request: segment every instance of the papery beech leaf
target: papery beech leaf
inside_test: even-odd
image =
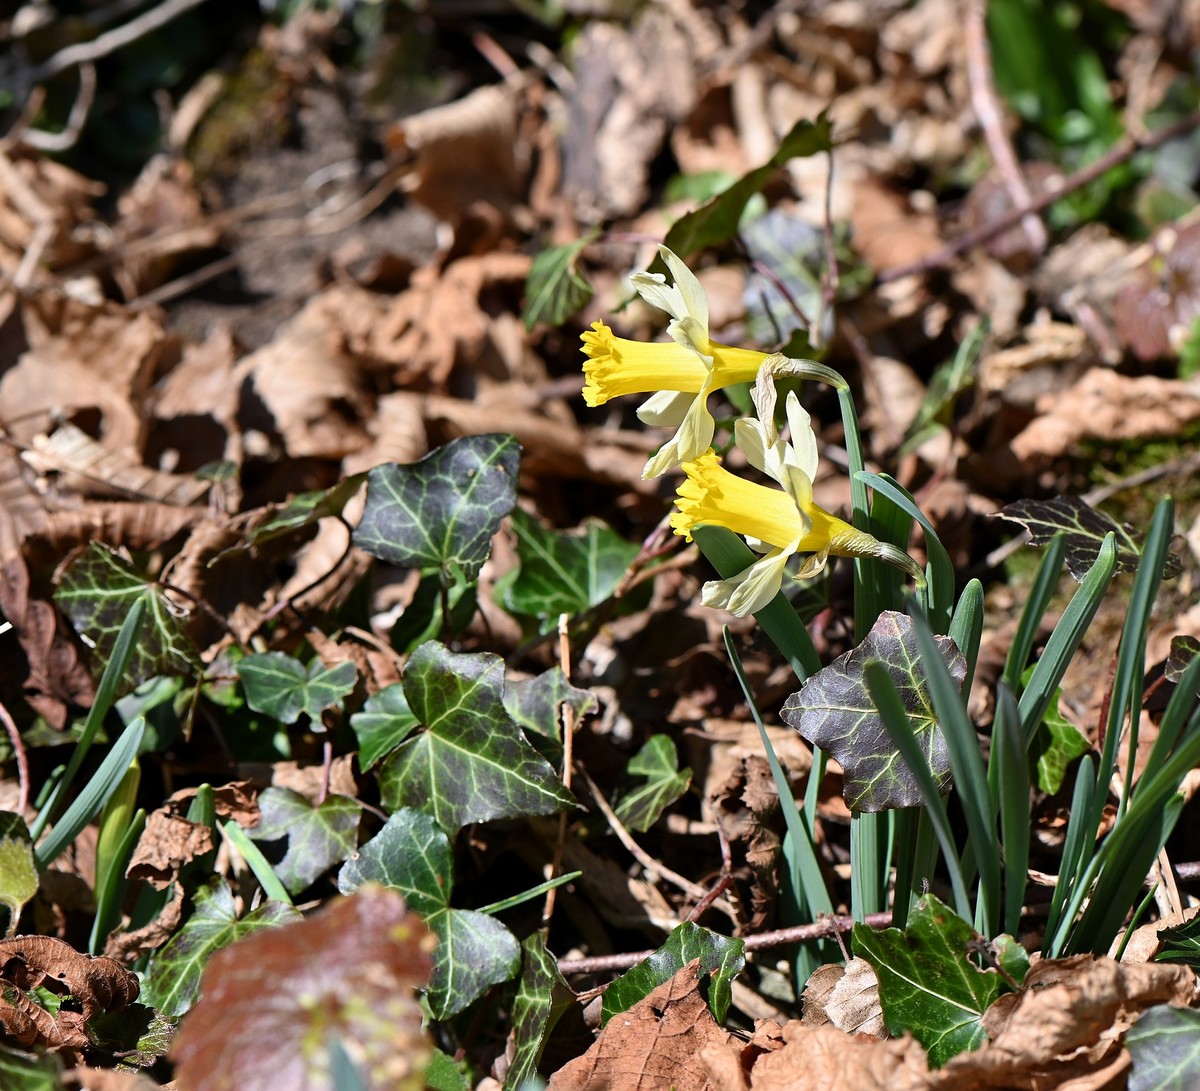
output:
[[[561,755],[561,734],[560,709],[564,704],[571,705],[577,725],[581,717],[597,710],[598,702],[594,694],[571,684],[560,667],[556,666],[532,678],[507,682],[504,693],[504,704],[511,716],[525,731],[526,736],[544,757],[557,764]]]
[[[423,1071],[433,1046],[422,1030],[422,1016],[415,992],[429,978],[431,936],[396,892],[368,886],[348,898],[339,899],[311,917],[244,938],[216,955],[203,975],[200,1000],[181,1026],[172,1048],[180,1091],[334,1091],[329,1044],[334,1035],[353,1061],[367,1091],[415,1091],[424,1086]]]
[[[265,713],[285,724],[295,723],[303,712],[316,720],[324,710],[335,705],[354,689],[357,679],[357,670],[352,660],[344,660],[330,667],[316,660],[308,670],[297,660],[281,652],[270,652],[248,656],[238,661],[237,670],[245,689],[247,702],[252,709]]]
[[[614,802],[614,811],[626,827],[642,832],[647,831],[668,807],[687,791],[692,779],[691,769],[679,770],[677,748],[670,736],[659,734],[652,736],[626,766],[627,782]]]
[[[558,970],[557,961],[546,948],[545,940],[540,932],[534,932],[522,943],[523,961],[520,982],[512,1007],[512,1033],[514,1049],[506,1079],[507,1086],[520,1088],[537,1075],[537,1068],[550,1035],[561,1016],[576,1006],[576,996]]]
[[[407,807],[396,811],[376,836],[362,846],[356,856],[347,861],[338,876],[339,889],[346,894],[366,883],[378,883],[399,891],[438,939],[427,999],[435,1018],[444,1019],[462,1010],[493,985],[509,980],[518,970],[521,950],[515,936],[500,922],[480,912],[450,908],[449,897],[453,884],[453,858],[449,838],[430,815]]]
[[[504,705],[504,664],[496,654],[456,654],[433,640],[414,650],[407,663],[403,685],[409,706],[423,727],[392,752],[379,774],[381,794],[387,810],[409,805],[432,814],[443,829],[452,833],[468,823],[500,818],[553,813],[574,805],[574,798],[561,784],[551,767],[528,742]]]
[[[269,900],[242,918],[238,918],[231,888],[224,879],[196,891],[194,911],[181,930],[153,957],[143,983],[143,1001],[171,1016],[180,1016],[192,1007],[199,992],[201,976],[215,952],[252,933],[300,919],[300,914],[292,906]]]
[[[548,247],[540,251],[532,262],[525,285],[525,304],[522,316],[527,331],[540,321],[557,327],[582,308],[592,297],[595,288],[577,269],[579,252],[597,237],[598,232],[593,230],[574,242]]]
[[[908,1030],[927,1050],[931,1067],[939,1067],[958,1053],[979,1047],[986,1039],[982,1015],[1006,988],[997,972],[979,970],[969,957],[977,937],[972,927],[931,894],[919,900],[909,915],[905,931],[893,928],[877,931],[859,922],[853,927],[853,952],[872,964],[878,979],[880,999],[889,1033],[897,1037]]]
[[[891,677],[904,703],[911,726],[939,788],[947,784],[951,775],[949,754],[931,702],[920,661],[918,639],[911,618],[894,611],[882,612],[864,642],[810,677],[784,704],[781,717],[807,740],[831,753],[844,766],[844,798],[853,811],[870,811],[919,805],[922,799],[916,779],[895,748],[868,691],[864,674],[867,663],[880,662]],[[964,656],[947,636],[935,637],[955,683],[961,686],[967,669]]]
[[[39,884],[38,871],[32,841],[26,824],[21,815],[7,811],[0,811],[0,904],[8,909],[7,931],[6,938],[15,931],[22,908],[37,892]]]
[[[299,793],[287,788],[269,787],[259,796],[260,822],[249,834],[255,841],[270,841],[287,837],[286,855],[272,867],[290,894],[299,893],[330,867],[345,860],[355,851],[362,807],[355,799],[332,793],[318,806]]]
[[[477,579],[499,525],[515,504],[520,448],[515,437],[505,434],[490,434],[458,438],[433,451],[414,464],[385,464],[369,471],[364,514],[353,536],[354,543],[374,556],[403,568],[437,568],[448,574],[457,569],[469,582]]]
[[[1138,532],[1126,524],[1119,523],[1106,513],[1090,506],[1082,497],[1059,496],[1048,500],[1020,500],[1008,505],[998,513],[1000,517],[1022,524],[1030,534],[1030,544],[1036,547],[1045,546],[1059,531],[1065,535],[1065,557],[1068,570],[1076,581],[1081,581],[1096,560],[1100,547],[1108,533],[1114,533],[1116,546],[1115,572],[1136,570],[1142,551],[1142,540]],[[1179,575],[1183,565],[1177,554],[1169,553],[1164,561],[1162,577],[1169,580]]]
[[[136,600],[143,599],[146,605],[145,619],[125,674],[126,687],[131,688],[156,676],[182,674],[191,677],[200,668],[199,656],[185,629],[185,611],[181,604],[168,597],[158,585],[139,574],[129,562],[107,546],[93,541],[84,553],[68,564],[60,578],[53,598],[80,637],[95,650],[101,662],[108,662],[121,626]]]

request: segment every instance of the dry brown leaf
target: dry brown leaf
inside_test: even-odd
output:
[[[150,813],[126,871],[127,878],[146,881],[157,890],[166,889],[178,876],[180,868],[215,848],[211,827],[205,823],[197,823],[170,811],[169,804]]]
[[[851,220],[855,247],[869,265],[879,272],[907,265],[939,251],[943,245],[936,216],[930,211],[919,211],[911,207],[903,196],[875,178],[864,178],[854,189]]]
[[[67,1088],[77,1088],[81,1091],[161,1091],[161,1085],[143,1073],[81,1066],[76,1068],[64,1076]]]
[[[825,1004],[825,1011],[830,1023],[837,1028],[852,1034],[865,1034],[874,1037],[886,1037],[887,1033],[880,1001],[878,980],[870,963],[860,958],[852,958],[846,965],[844,973],[835,984]]]
[[[162,947],[171,939],[182,922],[185,897],[183,885],[175,881],[170,898],[153,919],[140,928],[126,931],[119,928],[109,935],[104,952],[106,956],[125,963],[131,962]]]
[[[697,958],[631,1008],[612,1017],[588,1052],[559,1069],[549,1080],[549,1091],[624,1091],[635,1086],[641,1091],[705,1091],[709,1086],[706,1067],[699,1054],[709,1046],[729,1044],[732,1036],[716,1024],[699,990]]]
[[[850,1035],[831,1026],[808,1027],[796,1020],[782,1028],[783,1047],[757,1058],[750,1075],[750,1091],[794,1091],[799,1087],[826,1088],[852,1088],[856,1091],[921,1091],[929,1086],[926,1055],[917,1041],[910,1037],[885,1041]]]

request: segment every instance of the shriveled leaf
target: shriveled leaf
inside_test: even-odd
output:
[[[443,1020],[467,1007],[491,986],[510,979],[518,970],[521,949],[514,935],[501,923],[479,912],[450,908],[449,898],[453,885],[453,858],[449,838],[428,813],[404,807],[391,816],[379,833],[360,848],[357,856],[347,861],[338,876],[339,889],[346,894],[366,883],[378,883],[399,891],[438,939],[427,998],[435,1017]]]
[[[516,438],[506,434],[488,434],[458,438],[433,451],[414,464],[387,464],[369,471],[365,509],[353,536],[354,543],[374,556],[401,567],[461,572],[468,581],[477,579],[501,520],[514,508],[520,449]]]
[[[597,520],[589,520],[580,532],[561,532],[548,529],[519,509],[511,516],[521,568],[505,589],[504,606],[513,613],[554,621],[561,614],[578,614],[606,600],[616,588],[629,565],[639,552],[639,546],[624,540],[605,524]]]
[[[318,806],[299,793],[287,788],[269,787],[259,797],[261,816],[259,824],[249,835],[256,841],[271,841],[287,837],[286,855],[272,867],[291,895],[308,887],[317,877],[334,865],[343,862],[355,851],[362,807],[355,799],[332,793]]]
[[[888,1031],[896,1037],[908,1030],[926,1048],[931,1067],[939,1067],[964,1050],[978,1048],[986,1039],[981,1016],[1003,991],[1002,979],[996,972],[979,970],[968,957],[977,937],[972,928],[932,894],[919,899],[903,932],[894,928],[877,931],[859,922],[853,929],[854,953],[871,963],[878,979],[880,998]]]
[[[575,995],[558,970],[557,961],[546,948],[545,941],[540,932],[534,932],[524,941],[522,972],[512,1010],[512,1035],[514,1050],[506,1078],[507,1085],[518,1089],[535,1076],[547,1041],[559,1019],[575,1002]]]
[[[833,754],[844,768],[844,797],[852,810],[869,812],[921,804],[918,782],[896,750],[868,691],[864,674],[867,663],[879,662],[893,679],[935,781],[942,788],[948,783],[951,773],[948,750],[934,712],[921,666],[917,635],[910,617],[894,611],[882,612],[864,642],[812,676],[785,703],[780,716],[807,740]],[[935,637],[955,683],[961,686],[966,674],[966,660],[949,637]]]
[[[32,841],[28,829],[22,816],[13,812],[0,811],[0,904],[6,907],[9,913],[5,936],[11,936],[15,931],[22,908],[36,894],[39,884],[39,879]]]
[[[330,1038],[335,1036],[355,1062],[367,1091],[415,1091],[423,1086],[422,1074],[432,1050],[414,991],[426,982],[431,967],[429,933],[396,892],[369,886],[350,897],[337,900],[313,916],[245,938],[214,956],[203,977],[201,998],[181,1028],[172,1048],[180,1091],[335,1091],[330,1058]]]
[[[377,692],[368,699],[362,711],[351,716],[350,724],[359,741],[359,766],[365,772],[402,743],[419,723],[410,708],[401,683],[394,683]]]
[[[324,710],[337,704],[354,689],[357,679],[357,671],[352,660],[345,660],[329,668],[317,660],[307,669],[297,660],[279,651],[245,656],[236,666],[244,687],[248,705],[256,711],[265,713],[285,724],[295,723],[303,713],[316,720]]]
[[[196,892],[194,912],[174,938],[154,955],[143,983],[143,1002],[171,1016],[181,1016],[194,1005],[199,991],[201,975],[216,952],[247,935],[299,919],[299,914],[292,906],[269,900],[242,918],[237,918],[232,889],[224,879],[220,879]]]
[[[626,770],[629,779],[635,784],[622,791],[614,803],[615,813],[627,827],[642,832],[648,830],[668,807],[687,791],[693,777],[690,769],[679,770],[677,749],[674,740],[668,735],[658,734],[652,736],[627,765]]]
[[[110,548],[93,541],[85,552],[66,566],[53,597],[83,641],[95,649],[100,660],[106,662],[110,659],[121,625],[137,600],[145,600],[145,620],[124,676],[125,688],[131,688],[159,675],[183,674],[190,677],[201,667],[198,653],[185,631],[182,607],[170,598],[153,582],[140,575],[131,564]]]
[[[564,704],[572,706],[576,724],[584,716],[595,711],[598,706],[597,698],[589,691],[576,687],[569,682],[561,668],[556,666],[533,678],[506,682],[504,704],[512,718],[524,729],[526,736],[544,757],[557,764],[561,755],[561,732],[560,709]]]
[[[0,1086],[7,1091],[61,1091],[62,1085],[61,1079],[62,1065],[56,1055],[39,1056],[0,1045]]]
[[[250,532],[246,538],[246,545],[255,546],[301,529],[325,518],[340,515],[351,498],[358,493],[367,476],[364,472],[348,476],[329,489],[312,491],[294,496],[287,505],[270,519]]]
[[[544,322],[557,327],[581,309],[591,299],[594,292],[593,285],[576,269],[579,253],[597,237],[598,232],[593,230],[574,242],[546,248],[535,257],[528,274],[525,287],[525,304],[522,316],[526,329],[530,331],[537,322]]]
[[[504,662],[495,654],[455,654],[436,641],[418,647],[409,658],[403,684],[410,708],[424,728],[407,739],[389,756],[378,777],[385,808],[412,806],[432,814],[442,828],[452,833],[466,824],[498,818],[553,813],[575,804],[549,765],[526,740],[504,705]]]
[[[1100,547],[1108,533],[1114,533],[1116,542],[1115,571],[1134,571],[1137,566],[1142,552],[1142,536],[1129,525],[1119,523],[1104,512],[1092,507],[1080,497],[1059,496],[1049,500],[1021,500],[1008,505],[998,514],[1002,517],[1021,524],[1029,531],[1031,545],[1038,547],[1046,545],[1059,531],[1065,535],[1065,557],[1068,569],[1077,581],[1081,581],[1096,560]],[[1174,578],[1182,571],[1182,564],[1178,556],[1172,553],[1165,558],[1162,575],[1164,579]]]
[[[1129,1091],[1163,1091],[1192,1087],[1200,1070],[1200,1012],[1162,1003],[1145,1011],[1125,1036],[1125,1044],[1132,1058],[1128,1084]]]
[[[690,922],[684,922],[675,928],[658,950],[614,981],[604,993],[601,1018],[603,1025],[615,1015],[628,1009],[670,979],[693,959],[700,958],[700,973],[710,976],[705,998],[717,1023],[723,1022],[730,1003],[733,980],[745,965],[744,940],[726,937]]]
[[[832,149],[831,122],[823,113],[816,121],[800,120],[783,139],[779,148],[766,164],[747,173],[722,192],[699,208],[676,221],[666,235],[665,245],[684,259],[696,251],[728,241],[736,232],[743,212],[750,199],[764,188],[777,170],[793,158],[807,157]]]

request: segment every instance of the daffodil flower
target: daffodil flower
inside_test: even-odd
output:
[[[711,444],[716,424],[707,407],[708,395],[725,387],[754,380],[767,354],[721,344],[708,338],[708,302],[698,279],[672,251],[661,245],[658,250],[675,280],[669,286],[661,273],[634,273],[630,281],[645,301],[673,316],[667,328],[671,342],[649,343],[615,337],[609,327],[599,321],[582,334],[586,382],[583,393],[587,405],[597,407],[614,397],[637,393],[653,394],[638,410],[638,417],[647,425],[677,428],[675,435],[647,462],[642,478],[653,478],[682,463],[698,458]]]
[[[789,394],[786,404],[791,443],[776,435],[772,440],[760,420],[741,419],[734,428],[737,441],[751,463],[783,486],[781,490],[751,482],[726,470],[712,450],[682,465],[688,478],[680,485],[671,524],[675,532],[691,540],[695,526],[719,525],[745,537],[750,547],[763,556],[731,579],[707,582],[702,589],[702,603],[743,616],[759,611],[779,593],[788,560],[795,554],[808,553],[795,578],[808,578],[821,572],[831,554],[857,557],[872,556],[902,567],[922,581],[924,576],[914,562],[894,546],[882,543],[817,505],[813,499],[812,482],[817,462],[816,444],[809,418],[794,394]]]

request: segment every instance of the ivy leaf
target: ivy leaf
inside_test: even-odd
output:
[[[329,489],[311,491],[296,495],[285,506],[266,522],[252,530],[246,537],[246,546],[256,546],[304,528],[326,517],[340,516],[349,500],[358,493],[367,476],[364,472],[348,476]]]
[[[1039,789],[1049,795],[1055,795],[1061,788],[1070,763],[1088,751],[1089,743],[1077,727],[1063,716],[1060,707],[1061,688],[1057,688],[1052,696],[1050,703],[1031,745],[1031,753],[1036,756],[1037,768],[1037,781]],[[1022,684],[1027,684],[1035,668],[1031,666],[1023,673]]]
[[[1004,986],[997,972],[979,970],[967,956],[977,937],[972,928],[932,894],[917,901],[904,932],[894,928],[876,931],[859,922],[853,928],[854,953],[871,963],[878,979],[880,999],[888,1032],[897,1037],[907,1030],[926,1048],[931,1068],[939,1067],[964,1050],[975,1049],[986,1040],[981,1016],[999,996]]]
[[[1180,681],[1195,658],[1200,654],[1200,640],[1193,636],[1182,634],[1172,638],[1168,657],[1164,667],[1164,674],[1168,681],[1176,683]]]
[[[1144,1011],[1125,1037],[1125,1044],[1133,1060],[1128,1081],[1129,1091],[1165,1091],[1169,1088],[1184,1088],[1194,1085],[1195,1075],[1200,1069],[1200,1012],[1166,1004],[1160,1004]]]
[[[402,685],[412,711],[424,728],[406,739],[389,757],[378,775],[384,807],[412,806],[432,814],[442,828],[453,833],[467,823],[502,818],[554,813],[576,803],[549,765],[526,740],[504,705],[504,663],[496,654],[455,654],[437,642],[428,642],[411,654]]]
[[[700,958],[700,972],[710,976],[706,998],[709,1007],[718,1023],[724,1022],[731,999],[732,981],[745,965],[743,939],[723,936],[690,922],[684,922],[673,930],[662,947],[614,981],[604,993],[601,1017],[602,1026],[616,1014],[627,1010],[673,976],[694,959]]]
[[[377,692],[367,700],[362,711],[350,716],[350,725],[359,741],[359,765],[364,773],[404,741],[418,725],[419,721],[410,708],[401,683],[394,683]]]
[[[447,575],[458,569],[469,582],[477,579],[501,520],[514,508],[520,447],[515,437],[504,433],[462,437],[434,450],[414,464],[385,464],[369,471],[364,514],[352,537],[355,544],[374,556],[403,568],[439,569]]]
[[[1182,925],[1165,928],[1157,933],[1162,945],[1160,950],[1155,957],[1155,961],[1186,963],[1196,969],[1200,969],[1200,917],[1194,917]]]
[[[260,821],[250,835],[254,841],[272,841],[287,837],[288,847],[283,859],[272,868],[291,895],[304,889],[329,868],[344,861],[355,851],[361,808],[357,801],[344,795],[331,794],[318,806],[299,793],[287,788],[269,787],[259,796]]]
[[[316,721],[324,710],[337,704],[354,689],[357,679],[357,670],[352,660],[345,660],[329,668],[317,659],[308,670],[297,660],[280,651],[245,656],[236,666],[244,687],[248,705],[256,711],[265,713],[285,724],[295,723],[303,712]]]
[[[559,326],[584,306],[592,297],[594,290],[590,282],[577,271],[577,260],[580,252],[599,235],[594,229],[575,242],[546,248],[534,258],[527,277],[525,289],[525,305],[522,315],[526,329],[530,331],[537,322],[543,321],[553,326]]]
[[[638,545],[628,542],[600,520],[589,520],[580,532],[560,532],[543,527],[538,520],[518,509],[513,512],[511,523],[517,538],[517,550],[520,568],[505,588],[504,605],[511,612],[554,622],[560,614],[578,614],[607,600],[640,550]]]
[[[232,891],[227,881],[221,879],[196,891],[194,913],[171,940],[153,956],[148,973],[143,980],[141,1001],[174,1017],[181,1016],[193,1006],[199,991],[201,975],[214,953],[246,935],[301,918],[292,906],[270,900],[242,918],[237,918]]]
[[[598,702],[594,694],[571,684],[560,667],[556,666],[533,678],[507,682],[504,693],[504,704],[510,715],[525,731],[526,736],[544,757],[557,765],[561,757],[561,736],[560,707],[567,703],[573,710],[576,723],[584,716],[597,710]]]
[[[1022,524],[1030,534],[1030,544],[1036,547],[1045,546],[1059,531],[1065,535],[1065,558],[1069,572],[1076,581],[1081,581],[1096,560],[1100,547],[1108,533],[1114,533],[1116,546],[1115,572],[1135,571],[1142,552],[1142,537],[1130,526],[1118,522],[1104,512],[1092,507],[1080,497],[1059,496],[1049,500],[1020,500],[1008,505],[998,513],[1000,517]],[[1167,580],[1178,576],[1182,569],[1182,563],[1177,555],[1169,553],[1164,561],[1162,577]]]
[[[512,1009],[512,1031],[514,1050],[505,1085],[519,1089],[537,1075],[537,1069],[549,1037],[562,1015],[575,1007],[576,996],[558,970],[557,962],[547,949],[541,932],[534,932],[524,941],[522,974]]]
[[[68,564],[59,581],[54,598],[84,642],[95,649],[100,660],[106,662],[110,659],[121,625],[137,600],[145,600],[145,619],[124,677],[125,687],[131,689],[155,676],[182,674],[190,677],[200,669],[199,655],[184,629],[184,614],[179,604],[168,598],[158,585],[139,574],[131,564],[110,548],[93,541],[83,554]]]
[[[38,892],[39,878],[33,846],[29,831],[21,815],[7,811],[0,811],[0,904],[7,908],[8,914],[6,937],[14,935],[22,908]]]
[[[356,1060],[364,1088],[370,1091],[419,1091],[432,1044],[422,1029],[422,1015],[414,990],[424,984],[430,970],[426,930],[395,892],[369,886],[349,898],[339,899],[312,916],[278,928],[248,936],[215,956],[203,977],[201,999],[183,1023],[171,1050],[181,1087],[248,1091],[337,1087],[332,1074],[330,1040],[336,1038]]]
[[[666,808],[686,792],[691,783],[692,775],[690,768],[679,771],[678,753],[674,740],[663,733],[652,736],[627,765],[626,770],[629,778],[640,778],[644,783],[625,789],[614,804],[615,812],[625,826],[644,833],[656,822]]]
[[[948,750],[934,712],[921,667],[917,634],[909,616],[893,611],[883,611],[863,643],[813,675],[785,703],[780,716],[807,740],[833,754],[844,768],[844,798],[853,811],[871,811],[920,805],[921,795],[916,779],[894,747],[868,691],[864,674],[867,663],[879,662],[891,677],[905,705],[912,726],[939,789],[948,784],[951,774]],[[934,637],[956,684],[961,686],[966,676],[966,660],[949,637]]]
[[[438,939],[426,1000],[436,1019],[445,1019],[463,1010],[493,985],[509,980],[518,970],[521,950],[515,936],[500,922],[480,912],[449,908],[449,894],[453,887],[453,857],[449,838],[430,815],[410,808],[397,809],[377,835],[361,847],[357,855],[348,860],[339,873],[338,886],[346,894],[371,881],[398,890]]]
[[[94,1046],[109,1054],[120,1055],[123,1063],[147,1069],[167,1054],[176,1030],[176,1022],[160,1012],[139,1002],[121,1009],[107,1011],[92,1018],[85,1030]]]
[[[701,249],[727,242],[736,233],[742,214],[751,198],[765,187],[777,170],[793,158],[807,157],[832,149],[831,124],[823,112],[816,121],[800,120],[783,139],[778,150],[766,164],[747,173],[719,194],[694,211],[678,219],[666,234],[665,245],[683,259]]]

